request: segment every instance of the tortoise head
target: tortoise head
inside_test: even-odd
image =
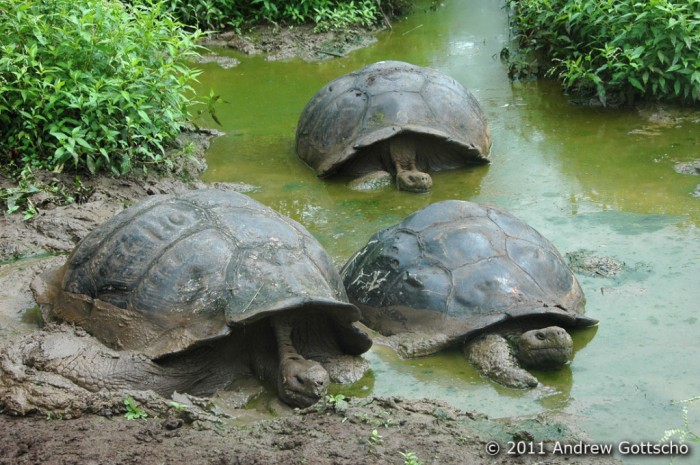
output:
[[[540,369],[557,369],[567,363],[572,354],[573,348],[573,343],[571,337],[565,329],[557,326],[551,326],[545,328],[528,331],[522,334],[518,341],[518,347],[517,356],[519,361],[525,366]]]
[[[397,185],[399,189],[411,192],[426,192],[430,190],[432,186],[432,179],[429,174],[416,170],[405,170],[397,173],[396,178]]]
[[[278,391],[278,395],[282,401],[290,405],[303,408],[311,406],[321,399],[326,394],[329,383],[329,375],[322,365],[317,362],[305,359],[297,355],[293,355],[283,360],[280,364],[277,385]]]

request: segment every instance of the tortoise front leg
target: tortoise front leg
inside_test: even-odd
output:
[[[464,351],[470,362],[483,374],[492,380],[508,387],[517,388],[531,388],[537,386],[538,380],[531,374],[520,367],[507,340],[498,334],[488,334],[464,345]]]
[[[322,365],[312,360],[307,360],[299,354],[294,346],[292,339],[293,322],[291,318],[280,316],[272,317],[272,323],[276,337],[279,360],[279,367],[277,378],[278,395],[285,403],[299,407],[307,407],[314,404],[326,394],[329,383],[329,375]]]
[[[390,156],[396,172],[396,181],[399,189],[414,192],[427,192],[432,186],[432,178],[426,173],[419,171],[416,166],[416,159],[415,142],[414,137],[408,134],[399,134],[388,140]]]

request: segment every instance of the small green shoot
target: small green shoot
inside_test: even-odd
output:
[[[168,404],[172,407],[177,410],[183,410],[188,408],[188,405],[180,403],[175,401],[172,401]]]
[[[341,394],[335,395],[326,395],[326,402],[332,406],[333,410],[337,413],[341,413],[345,411],[350,406],[345,395]]]
[[[127,411],[124,416],[128,420],[147,419],[148,415],[145,411],[138,406],[133,398],[128,397],[124,400],[124,404],[126,407]]]
[[[369,454],[376,454],[376,446],[383,444],[383,438],[375,428],[371,433],[367,442],[368,450]]]
[[[419,461],[415,453],[414,452],[410,452],[406,451],[408,452],[399,452],[402,456],[404,459],[404,465],[422,465],[422,462]]]
[[[661,438],[660,442],[665,442],[674,437],[677,437],[680,443],[684,443],[687,441],[698,443],[700,443],[700,437],[696,432],[691,431],[689,423],[689,413],[688,406],[694,402],[700,400],[700,396],[684,400],[671,402],[674,404],[678,404],[682,405],[683,427],[669,430],[666,430],[663,437]]]

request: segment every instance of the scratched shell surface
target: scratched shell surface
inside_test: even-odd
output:
[[[564,325],[587,325],[592,321],[582,316],[585,299],[579,284],[562,257],[551,243],[534,229],[500,208],[461,201],[446,201],[433,204],[411,215],[399,223],[374,235],[344,266],[341,273],[350,300],[362,310],[364,323],[388,335],[406,331],[439,332],[455,338],[467,336],[493,324],[516,318],[544,316]]]

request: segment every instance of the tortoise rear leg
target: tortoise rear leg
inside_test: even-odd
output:
[[[317,362],[306,359],[299,354],[292,341],[293,320],[289,318],[281,316],[272,317],[272,323],[277,342],[279,361],[279,366],[276,383],[278,388],[278,395],[284,402],[294,406],[305,407],[312,405],[327,393],[329,382],[329,375],[322,365]]]
[[[399,134],[388,140],[391,159],[396,171],[396,181],[399,189],[414,192],[427,192],[432,186],[432,178],[426,173],[418,170],[416,166],[416,142],[414,136],[407,134]]]
[[[492,380],[508,387],[517,388],[531,388],[537,386],[538,380],[531,374],[520,367],[507,340],[503,336],[496,334],[488,334],[464,345],[464,351],[470,362],[483,374]]]

